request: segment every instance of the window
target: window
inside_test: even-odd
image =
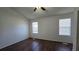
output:
[[[32,25],[32,33],[38,33],[38,22],[33,22]]]
[[[59,35],[63,35],[70,36],[71,34],[71,18],[67,18],[65,19],[59,19]]]

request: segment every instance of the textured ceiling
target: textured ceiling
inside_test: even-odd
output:
[[[72,7],[45,7],[46,9],[46,11],[41,11],[43,10],[39,9],[35,12],[33,11],[34,7],[14,7],[16,8],[12,8],[12,9],[21,14],[24,16],[29,19],[33,19],[37,18],[42,17],[53,15],[63,14],[73,12],[74,10],[74,8]]]

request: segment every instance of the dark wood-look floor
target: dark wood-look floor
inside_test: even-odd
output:
[[[0,51],[72,51],[72,44],[68,43],[70,44],[64,44],[61,42],[50,41],[38,39],[35,40],[31,39],[26,39],[28,40],[24,40],[22,41],[12,45],[4,48],[2,49],[0,49]]]

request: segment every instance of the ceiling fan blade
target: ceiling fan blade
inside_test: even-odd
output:
[[[46,9],[43,7],[40,8],[45,11]]]
[[[34,10],[35,11],[38,9],[35,7]]]

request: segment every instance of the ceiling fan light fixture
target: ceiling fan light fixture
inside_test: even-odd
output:
[[[45,11],[47,10],[43,7],[35,7],[34,10],[35,11],[39,9],[43,9],[41,10]]]
[[[46,9],[43,7],[40,8],[45,11]]]
[[[38,9],[35,7],[34,10],[35,11]]]

